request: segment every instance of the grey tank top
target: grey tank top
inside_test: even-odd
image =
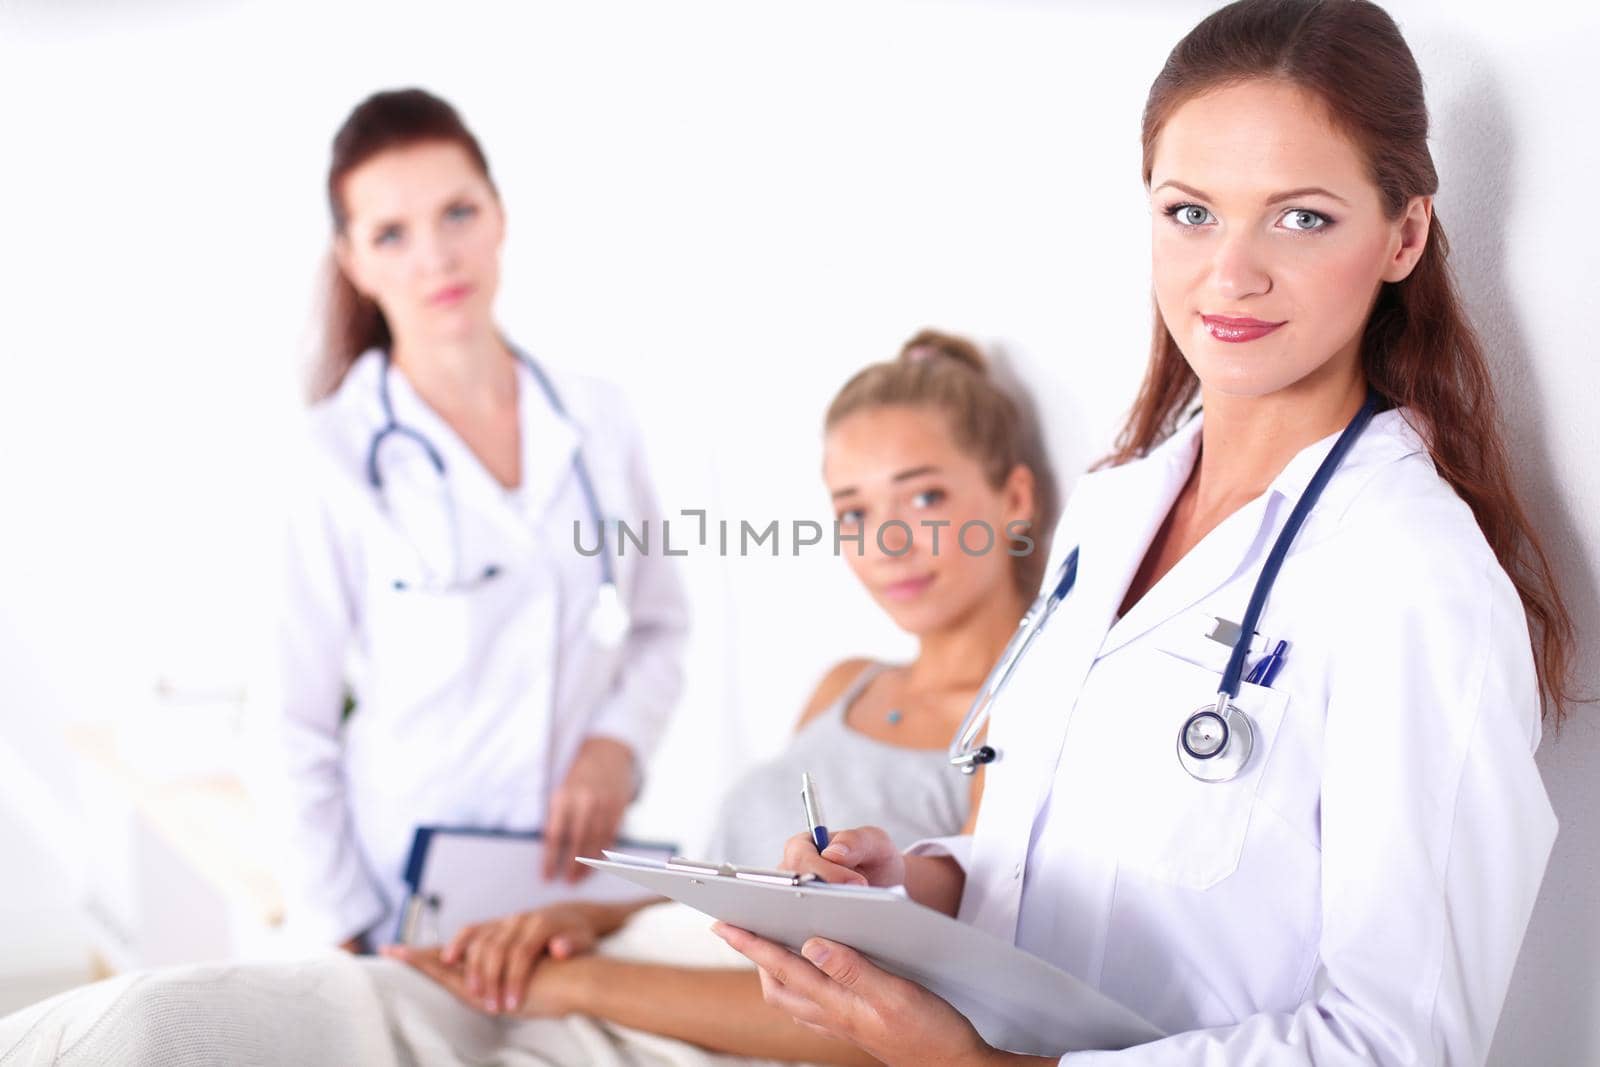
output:
[[[874,663],[865,668],[838,699],[799,730],[777,756],[750,769],[726,792],[703,859],[771,868],[780,860],[786,839],[806,829],[800,793],[802,771],[812,774],[831,830],[868,825],[880,826],[901,848],[923,838],[960,833],[970,809],[970,780],[949,764],[946,751],[896,746],[861,733],[845,723],[846,711],[861,692],[886,666]]]

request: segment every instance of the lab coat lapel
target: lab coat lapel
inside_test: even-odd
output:
[[[1146,610],[1151,597],[1147,594],[1122,620],[1115,617],[1141,564],[1191,472],[1198,448],[1200,419],[1196,418],[1180,429],[1143,462],[1109,472],[1102,505],[1109,520],[1092,524],[1098,535],[1096,568],[1103,576],[1096,613],[1099,639],[1092,642],[1097,652],[1103,655],[1107,640],[1116,640],[1120,631]]]
[[[1247,576],[1252,582],[1280,529],[1339,435],[1335,433],[1300,450],[1259,497],[1237,510],[1214,529],[1149,590],[1111,630],[1099,652],[1106,656],[1199,603],[1218,589]],[[1342,469],[1349,471],[1375,454],[1402,451],[1393,444],[1393,429],[1400,417],[1386,413],[1358,440]],[[1250,587],[1240,589],[1237,606],[1230,606],[1226,617],[1238,622],[1246,612]],[[1166,499],[1160,514],[1163,519],[1184,482],[1181,477]],[[1193,463],[1182,465],[1185,478]],[[1153,527],[1144,544],[1156,533]]]
[[[1267,547],[1260,542],[1270,531],[1271,524],[1262,520],[1282,500],[1270,491],[1233,513],[1184,556],[1111,628],[1100,650],[1100,656],[1108,655],[1188,609],[1236,578],[1265,553]],[[1242,600],[1229,617],[1236,621],[1245,614],[1246,603]]]
[[[568,478],[574,478],[573,461],[580,444],[580,432],[570,419],[555,409],[526,366],[518,360],[519,414],[521,434],[522,497],[533,514],[542,514],[552,506]],[[569,516],[559,516],[563,520],[580,519],[587,521],[589,517],[585,511]]]
[[[1194,443],[1188,426],[1144,461],[1092,475],[1081,482],[1073,506],[1084,516],[1077,585],[1059,611],[1064,636],[1056,646],[1062,656],[1050,673],[1052,692],[1041,708],[1051,724],[1042,734],[1038,755],[1047,762],[1036,777],[1042,792],[1047,790],[1066,735],[1078,693],[1098,654],[1127,588],[1192,466]]]

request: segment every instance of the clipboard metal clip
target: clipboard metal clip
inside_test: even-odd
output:
[[[407,898],[402,918],[400,942],[404,944],[411,945],[422,943],[422,927],[425,920],[437,926],[437,915],[442,903],[437,894],[425,894],[413,892]],[[431,940],[437,940],[436,936]]]
[[[667,861],[666,869],[715,877],[729,877],[741,880],[777,885],[798,886],[820,881],[816,874],[801,874],[797,872],[768,868],[743,867],[728,863],[718,863],[694,860],[675,856]]]

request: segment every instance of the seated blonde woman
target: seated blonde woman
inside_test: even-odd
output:
[[[862,534],[860,553],[848,539],[840,550],[877,604],[918,643],[917,655],[904,665],[852,658],[823,677],[782,752],[745,773],[726,794],[706,857],[763,865],[797,828],[799,773],[823,771],[827,805],[837,818],[883,826],[907,840],[950,834],[970,825],[982,777],[966,778],[946,762],[946,744],[1039,584],[1054,507],[1046,463],[1016,404],[990,379],[979,351],[962,339],[926,332],[908,342],[898,359],[862,370],[836,396],[826,418],[824,479],[844,535]],[[150,1017],[164,1010],[192,1038],[209,1019],[206,1047],[229,1062],[360,1062],[364,1063],[693,1065],[743,1058],[832,1063],[868,1063],[859,1051],[814,1033],[763,1002],[757,972],[709,931],[706,917],[670,902],[647,900],[631,904],[565,903],[469,928],[444,947],[388,950],[389,959],[332,959],[302,965],[286,985],[282,965],[147,976],[147,1012],[121,1005],[122,1030],[155,1044],[117,1047],[117,1062],[178,1062],[179,1033],[156,1034]],[[984,523],[995,533],[986,552],[976,529],[958,544],[958,532],[968,523]],[[0,1062],[4,1062],[7,1022],[0,1020]],[[242,1061],[240,1040],[260,1038]],[[258,1034],[273,1011],[279,1009],[274,1029]],[[101,1029],[100,1040],[117,1040],[114,1026]]]
[[[1014,558],[1006,530],[1038,519],[1042,469],[1011,400],[989,379],[978,351],[960,339],[925,333],[909,342],[898,361],[867,368],[840,391],[827,416],[824,476],[841,527],[865,532],[860,556],[846,540],[842,552],[868,591],[899,627],[918,638],[918,655],[904,666],[857,659],[838,664],[819,684],[784,751],[746,773],[728,793],[706,858],[763,865],[797,826],[796,785],[804,769],[834,768],[825,780],[829,810],[872,813],[917,839],[968,824],[980,779],[968,779],[947,764],[945,749],[974,693],[1016,625],[1037,582],[1045,546]],[[520,1016],[584,1015],[726,1053],[798,1061],[861,1062],[859,1053],[815,1035],[764,1003],[749,965],[712,939],[694,960],[641,962],[636,956],[667,943],[663,957],[685,954],[685,938],[673,936],[680,906],[645,900],[628,905],[566,904],[467,929],[443,949],[390,951],[483,1012]],[[955,542],[961,526],[976,520],[996,531],[991,551],[971,555]],[[909,545],[896,543],[901,526],[887,528],[880,548],[877,528],[897,519],[914,532]],[[690,911],[685,925],[698,936],[707,920]],[[973,532],[966,543],[976,549],[986,539]]]

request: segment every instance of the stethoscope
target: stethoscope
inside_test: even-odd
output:
[[[378,392],[384,422],[370,440],[366,458],[367,479],[385,512],[393,515],[388,505],[380,459],[383,443],[392,440],[407,440],[420,447],[438,479],[440,504],[446,520],[453,565],[448,577],[429,572],[419,580],[395,578],[392,585],[399,592],[415,591],[444,594],[468,591],[493,581],[503,573],[503,566],[491,562],[474,574],[463,576],[460,525],[443,455],[422,432],[400,423],[395,414],[389,384],[391,355],[382,350]],[[590,517],[599,531],[601,582],[589,620],[591,635],[604,644],[616,644],[629,627],[607,548],[605,526],[594,486],[580,446],[573,451],[572,466]],[[513,347],[512,352],[537,382],[550,408],[563,419],[569,417],[550,379],[530,357]],[[425,554],[419,550],[416,554],[426,567]]]
[[[1208,702],[1185,718],[1177,737],[1177,760],[1190,775],[1203,782],[1225,782],[1237,776],[1249,760],[1254,744],[1255,729],[1249,716],[1235,705],[1258,620],[1292,541],[1347,453],[1371,420],[1379,405],[1379,395],[1369,389],[1366,399],[1309,481],[1272,547],[1258,576],[1214,702]],[[949,761],[967,775],[999,758],[999,752],[990,745],[975,745],[1013,671],[1063,599],[1076,584],[1079,550],[1076,546],[1065,557],[1046,592],[1034,601],[979,691],[949,749]]]

